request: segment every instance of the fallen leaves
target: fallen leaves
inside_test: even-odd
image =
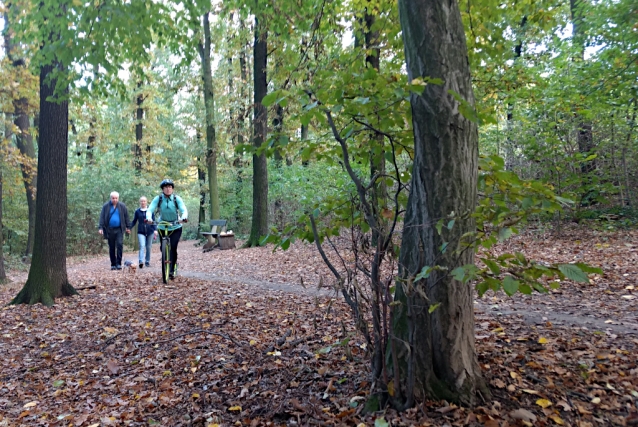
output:
[[[55,307],[0,307],[0,413],[12,424],[36,425],[45,413],[50,424],[61,421],[81,427],[107,425],[263,425],[266,421],[334,424],[348,425],[501,426],[508,425],[638,425],[638,416],[631,410],[638,401],[638,366],[635,358],[638,340],[616,328],[631,328],[630,323],[638,324],[635,301],[620,297],[634,294],[635,266],[628,266],[636,252],[616,254],[618,245],[595,246],[584,236],[579,247],[588,245],[605,258],[605,275],[593,278],[587,286],[563,282],[561,288],[545,296],[535,295],[512,299],[492,295],[478,302],[476,317],[477,350],[484,374],[493,394],[489,404],[469,409],[442,402],[427,402],[420,408],[399,413],[389,410],[382,414],[363,415],[362,410],[370,392],[365,343],[354,332],[349,309],[331,295],[313,290],[326,270],[312,247],[293,243],[289,252],[272,252],[271,248],[203,253],[186,242],[180,245],[180,265],[184,274],[169,287],[161,286],[157,269],[140,269],[135,277],[110,273],[104,258],[82,264],[82,271],[70,260],[70,279],[98,284],[95,290],[82,291],[82,296],[59,300]],[[548,242],[527,240],[524,251],[547,255],[550,262],[572,262],[568,241]],[[221,263],[230,267],[223,272],[210,268]],[[294,285],[301,276],[308,288]],[[14,295],[0,292],[4,302]],[[596,325],[582,322],[600,320]]]

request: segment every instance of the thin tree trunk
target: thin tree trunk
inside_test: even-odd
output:
[[[253,65],[254,85],[254,98],[253,147],[258,150],[266,139],[267,133],[267,110],[262,104],[262,100],[267,93],[267,31],[259,26],[257,18],[255,22],[254,61]],[[260,237],[268,235],[268,175],[266,153],[253,154],[253,211],[251,231],[245,246],[251,247],[260,245]]]
[[[41,303],[48,306],[53,305],[55,297],[68,296],[78,293],[68,282],[66,267],[67,191],[68,123],[68,101],[64,100],[52,102],[47,98],[53,97],[57,80],[47,80],[56,65],[45,65],[40,67],[40,132],[38,156],[38,175],[40,179],[40,189],[36,204],[36,218],[34,247],[32,261],[27,281],[22,289],[11,303],[16,304],[26,303],[31,304]]]
[[[574,46],[578,51],[578,55],[575,59],[580,62],[584,61],[585,49],[585,38],[583,16],[584,16],[583,9],[584,5],[583,0],[570,0],[570,9],[572,21],[572,38]],[[593,137],[593,131],[591,121],[586,120],[579,114],[578,110],[583,108],[583,106],[576,106],[574,112],[577,122],[577,143],[579,152],[585,158],[592,154],[595,147]],[[595,192],[592,187],[592,176],[597,167],[596,159],[580,163],[580,167],[583,186],[581,205],[586,206],[594,203]]]
[[[87,165],[92,166],[94,165],[94,155],[93,151],[95,146],[96,137],[95,132],[95,127],[96,121],[95,117],[92,117],[89,122],[89,135],[87,143],[87,153],[86,155]]]
[[[200,199],[199,209],[198,226],[198,235],[201,230],[201,226],[206,223],[206,203],[205,205],[206,197],[206,171],[202,165],[202,160],[199,156],[197,159],[198,176]],[[197,146],[200,147],[201,141],[201,133],[198,127],[196,134]]]
[[[396,406],[411,407],[414,398],[421,400],[429,396],[467,404],[473,404],[477,388],[484,388],[474,344],[473,290],[470,286],[453,279],[449,274],[454,268],[475,262],[473,250],[462,250],[461,235],[477,230],[472,216],[477,200],[478,134],[477,124],[460,115],[457,101],[447,92],[453,90],[470,103],[474,104],[465,36],[457,0],[426,1],[422,0],[398,0],[409,80],[424,76],[443,79],[444,85],[428,85],[422,94],[412,93],[411,100],[415,149],[411,186],[403,230],[399,276],[395,298],[400,304],[394,308],[392,357],[396,361],[394,377],[401,380],[395,387]],[[457,218],[451,231],[437,232],[436,223],[452,214]],[[447,271],[433,271],[428,278],[415,281],[415,277],[426,266],[443,266]],[[443,242],[449,242],[450,249],[442,251]],[[431,314],[427,308],[438,304]]]
[[[514,170],[517,162],[515,151],[514,140],[512,139],[514,124],[513,116],[514,104],[508,102],[506,106],[507,112],[506,131],[505,166],[506,170]],[[516,64],[522,54],[523,42],[522,37],[520,37],[517,44],[514,49],[514,64]],[[520,26],[521,33],[525,27],[528,18],[524,16],[521,21]]]
[[[387,206],[387,190],[386,181],[384,177],[385,171],[384,138],[380,133],[376,132],[372,136],[372,138],[380,149],[372,148],[370,152],[370,177],[373,178],[378,175],[381,175],[374,185],[372,207],[374,211],[374,215],[378,218],[379,227],[372,230],[372,245],[377,246],[380,240],[380,236],[384,234],[386,220],[379,214]],[[364,35],[366,56],[366,65],[369,67],[379,71],[380,67],[380,57],[381,51],[379,45],[379,31],[372,29],[376,21],[376,16],[367,9],[364,17],[365,27],[365,31]],[[380,128],[378,118],[375,127]],[[375,302],[374,307],[379,307]]]
[[[30,122],[28,114],[28,98],[22,98],[13,102],[15,111],[15,115],[14,124],[19,128],[20,133],[16,134],[16,144],[22,156],[20,164],[27,202],[28,210],[28,230],[27,243],[24,255],[29,256],[32,252],[35,228],[37,173],[36,164],[35,149],[32,135],[30,131]]]
[[[247,57],[246,48],[248,44],[247,40],[243,40],[239,54],[240,76],[240,104],[237,121],[237,145],[243,145],[245,140],[244,136],[245,128],[245,118],[247,110],[245,106],[246,93],[248,82]],[[237,153],[237,156],[233,164],[236,169],[235,193],[237,201],[235,205],[235,222],[238,226],[241,222],[242,210],[242,201],[241,194],[243,187],[243,167],[244,169],[243,153]],[[240,16],[240,33],[244,34],[245,25],[244,21]]]
[[[2,221],[3,197],[3,169],[4,165],[5,153],[0,151],[0,284],[6,281],[6,274],[4,266],[4,254],[3,250],[4,242],[3,226]],[[4,126],[4,139],[6,140],[11,137],[11,129],[9,125],[8,126],[9,121],[5,121]],[[0,150],[2,150],[2,145],[0,145]]]
[[[35,150],[32,134],[30,133],[29,112],[29,100],[25,96],[13,101],[14,113],[14,123],[20,131],[16,136],[16,144],[22,156],[20,163],[21,172],[25,189],[28,211],[28,227],[27,242],[24,255],[28,256],[32,253],[35,225],[35,204],[37,181]],[[15,58],[13,54],[13,33],[10,26],[9,9],[4,12],[5,27],[4,32],[4,43],[6,56],[12,63],[13,67],[23,69],[27,66],[24,58]]]
[[[134,154],[134,166],[137,173],[141,173],[142,169],[142,150],[143,128],[144,109],[142,108],[144,97],[141,92],[137,95],[136,102],[137,106],[136,113],[135,139]],[[138,88],[141,90],[142,83],[138,83]]]
[[[208,172],[209,192],[211,219],[220,219],[220,212],[217,173],[217,145],[215,132],[214,113],[214,92],[212,80],[211,59],[210,55],[211,47],[211,38],[209,18],[208,12],[203,15],[204,37],[204,45],[200,42],[198,46],[202,63],[204,99],[206,118],[206,138],[207,144],[206,161]]]

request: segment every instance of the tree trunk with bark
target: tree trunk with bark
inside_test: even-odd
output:
[[[201,157],[197,157],[197,163],[199,188],[200,198],[199,208],[198,225],[198,235],[201,230],[201,226],[206,224],[206,203],[205,205],[206,197],[206,170],[204,169]],[[201,133],[198,127],[196,134],[197,146],[200,147],[201,141]]]
[[[22,289],[10,303],[15,304],[32,304],[41,303],[50,307],[57,297],[73,295],[77,293],[68,281],[66,267],[67,191],[68,123],[68,101],[62,100],[52,102],[47,99],[53,96],[57,80],[48,80],[56,65],[45,65],[40,67],[40,131],[38,157],[38,175],[40,179],[40,189],[36,204],[35,238],[32,261],[27,281]]]
[[[204,44],[200,42],[198,47],[202,63],[204,97],[206,121],[206,138],[207,144],[206,161],[208,172],[209,192],[211,219],[220,219],[220,212],[218,186],[217,171],[217,147],[214,118],[214,92],[212,79],[211,58],[210,54],[211,48],[211,36],[209,18],[208,12],[203,15],[204,37]]]
[[[4,238],[2,220],[3,198],[3,171],[5,155],[4,150],[3,144],[0,144],[0,284],[6,281],[6,274],[4,266],[4,256],[3,252]],[[4,136],[3,134],[5,140],[9,139],[11,135],[11,131],[8,125],[8,121],[5,121],[4,126]]]
[[[255,22],[254,59],[253,67],[254,79],[254,110],[253,133],[253,147],[258,150],[266,139],[267,133],[267,110],[261,103],[267,92],[267,32],[264,28],[260,28],[257,18]],[[253,154],[253,210],[251,232],[245,246],[250,247],[259,246],[261,237],[268,234],[268,175],[266,153]]]
[[[472,287],[456,280],[449,274],[454,268],[475,262],[473,249],[463,250],[460,243],[462,234],[477,231],[471,215],[477,203],[478,125],[459,114],[459,104],[448,91],[452,90],[470,103],[474,104],[465,36],[457,0],[399,0],[399,6],[409,80],[420,77],[441,78],[444,85],[429,84],[421,94],[411,93],[415,150],[410,192],[403,230],[399,276],[395,298],[400,303],[393,308],[393,338],[389,345],[396,406],[411,407],[414,401],[431,397],[467,404],[473,404],[478,389],[485,391],[475,349],[473,299]],[[457,219],[452,229],[437,233],[436,223],[451,216]],[[416,281],[415,277],[426,266],[447,268],[446,272],[433,270],[429,277]],[[450,242],[447,251],[441,249],[444,242]],[[438,307],[430,313],[428,307]]]
[[[242,39],[239,55],[240,75],[240,105],[237,120],[237,145],[243,145],[245,140],[244,136],[245,128],[245,118],[247,111],[245,104],[248,80],[247,59],[247,51],[248,40]],[[235,205],[235,223],[239,225],[241,223],[242,211],[242,201],[241,194],[243,187],[243,170],[245,163],[243,158],[244,154],[238,152],[233,164],[236,169],[235,193],[237,202]],[[245,24],[243,18],[240,17],[240,34],[244,34]]]
[[[19,128],[20,132],[16,134],[16,144],[21,154],[20,166],[24,184],[28,210],[28,227],[27,242],[24,255],[28,256],[32,253],[35,225],[35,203],[37,183],[35,148],[32,135],[30,131],[29,108],[29,101],[27,97],[22,97],[13,101],[14,113],[14,124]],[[6,56],[12,63],[13,67],[22,69],[26,69],[26,61],[22,58],[15,58],[13,50],[13,33],[10,26],[9,9],[4,12],[5,27],[4,32],[4,44]],[[15,8],[12,12],[16,12]]]
[[[142,93],[137,94],[136,103],[137,106],[136,111],[135,141],[134,152],[134,164],[136,172],[140,174],[142,170],[142,150],[143,128],[144,109],[142,108],[144,97]],[[137,87],[141,89],[141,83],[139,83]]]
[[[20,163],[21,172],[25,189],[28,211],[28,228],[27,243],[24,256],[29,256],[32,252],[35,228],[37,174],[35,148],[32,135],[30,131],[30,122],[28,112],[28,98],[21,98],[13,102],[14,108],[14,124],[19,128],[20,132],[16,134],[16,144],[22,156]]]
[[[570,0],[570,9],[572,21],[572,38],[574,46],[578,50],[578,55],[574,60],[580,62],[584,61],[586,40],[584,31],[583,12],[584,5],[583,0]],[[581,105],[576,105],[574,113],[577,121],[576,126],[578,150],[585,159],[594,152],[595,146],[593,136],[593,129],[591,121],[585,119],[578,111],[587,108]],[[597,168],[596,158],[592,160],[581,162],[580,166],[583,188],[581,200],[581,205],[585,206],[595,203],[596,192],[592,189],[593,175]]]

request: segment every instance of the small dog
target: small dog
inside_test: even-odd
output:
[[[123,267],[122,272],[125,273],[132,274],[136,274],[137,266],[137,265],[129,260],[126,260],[123,265]]]

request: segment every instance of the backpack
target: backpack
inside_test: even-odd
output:
[[[177,214],[179,218],[179,210],[176,198],[177,196],[173,194],[173,199],[175,206],[176,212],[176,216]],[[163,197],[163,193],[159,195],[158,209],[159,208],[161,207],[161,204],[164,198]]]

